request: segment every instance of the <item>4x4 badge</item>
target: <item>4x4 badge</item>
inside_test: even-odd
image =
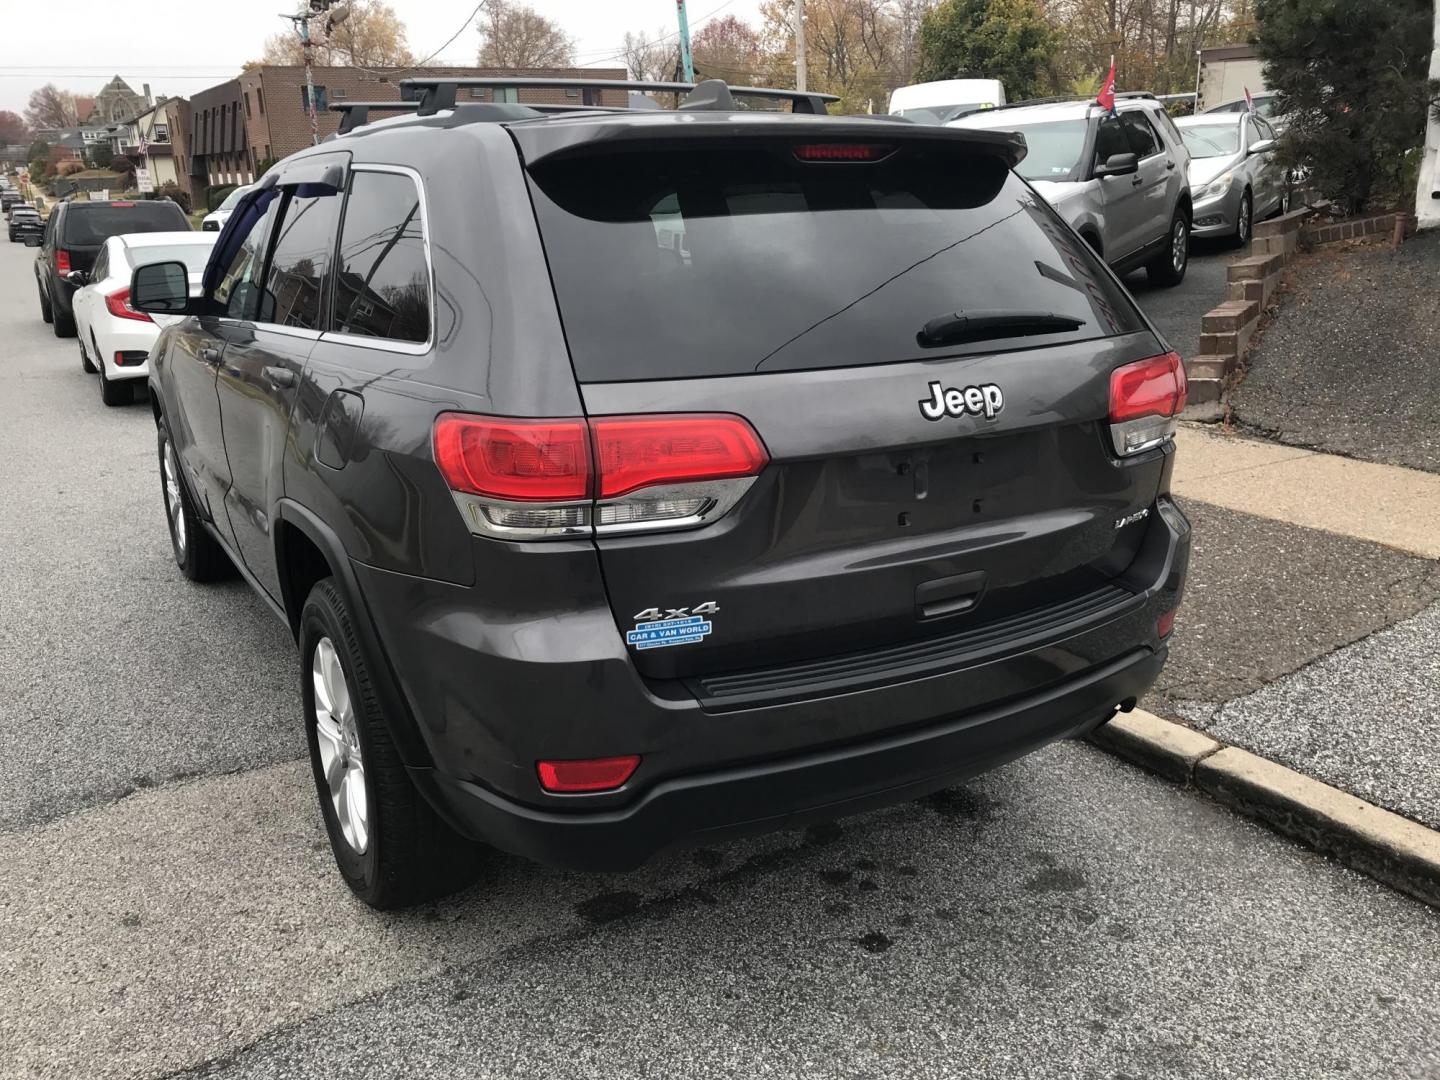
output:
[[[944,388],[938,380],[929,383],[930,396],[919,401],[920,412],[927,420],[938,421],[947,416],[958,418],[967,414],[982,415],[988,420],[993,420],[1004,408],[1003,393],[998,385],[990,384],[960,388]]]

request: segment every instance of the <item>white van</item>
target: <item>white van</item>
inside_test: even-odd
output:
[[[922,123],[943,123],[969,113],[1006,104],[1005,90],[1001,81],[994,79],[954,79],[928,82],[899,87],[891,93],[888,112],[892,115],[903,116]]]

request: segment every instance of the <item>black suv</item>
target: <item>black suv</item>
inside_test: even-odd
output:
[[[189,221],[176,203],[167,199],[144,201],[62,201],[54,207],[45,223],[42,242],[34,264],[42,320],[51,324],[56,337],[74,337],[73,298],[104,244],[111,236],[138,232],[191,231]]]
[[[8,238],[12,243],[34,237],[40,237],[43,233],[43,221],[38,211],[33,208],[16,206],[9,214],[7,227]]]
[[[150,389],[175,558],[187,577],[208,580],[236,565],[297,638],[313,776],[339,868],[356,893],[377,907],[407,903],[465,879],[478,840],[552,864],[623,869],[670,845],[761,831],[911,799],[1102,723],[1142,695],[1161,670],[1187,564],[1190,527],[1168,494],[1184,368],[1089,247],[1011,170],[1026,148],[1015,134],[823,116],[824,102],[792,92],[793,113],[738,109],[723,84],[702,83],[679,112],[455,102],[456,82],[418,81],[408,115],[359,124],[372,106],[353,105],[338,137],[281,161],[240,203],[217,242],[199,299],[189,299],[180,263],[138,267],[130,291],[136,309],[188,316],[164,331],[152,354]]]

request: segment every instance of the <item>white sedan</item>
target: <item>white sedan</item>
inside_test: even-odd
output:
[[[84,285],[74,296],[73,305],[82,365],[87,373],[99,373],[102,400],[109,406],[132,402],[134,385],[148,376],[148,355],[162,327],[177,317],[142,313],[129,306],[130,279],[135,266],[178,260],[187,266],[192,294],[197,296],[204,270],[218,233],[194,232],[154,232],[111,236],[104,244]]]

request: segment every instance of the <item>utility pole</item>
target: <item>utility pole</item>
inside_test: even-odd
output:
[[[808,77],[804,24],[804,0],[794,0],[794,25],[795,47],[796,89],[803,92],[807,90]]]
[[[680,56],[683,73],[683,81],[693,84],[695,76],[688,21],[685,0],[676,0],[679,26],[679,34]]]
[[[335,0],[305,0],[305,5],[300,12],[292,15],[282,14],[280,17],[291,21],[301,41],[302,45],[306,84],[306,106],[313,144],[318,144],[318,114],[313,72],[313,42],[310,30],[310,20],[321,15],[326,15],[325,28],[327,35],[349,15],[348,6]]]

